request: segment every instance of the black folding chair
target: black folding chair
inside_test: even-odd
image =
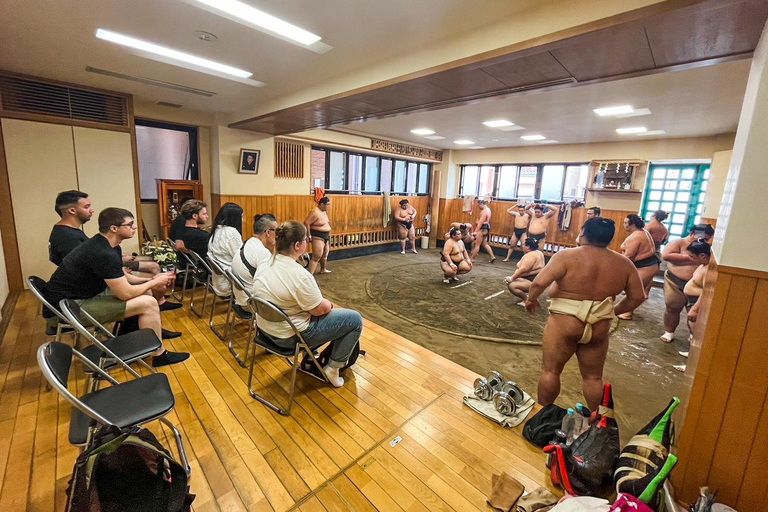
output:
[[[30,275],[27,279],[29,289],[42,304],[44,308],[48,310],[55,315],[59,319],[53,341],[60,342],[63,334],[65,334],[65,328],[68,332],[72,332],[74,336],[74,345],[77,346],[79,334],[58,309],[49,303],[43,295],[42,291],[46,285],[45,281],[39,277]]]
[[[211,270],[205,261],[194,251],[188,249],[183,253],[193,268],[191,273],[192,281],[192,288],[190,294],[190,308],[200,319],[204,314],[209,290],[212,292],[210,281]],[[196,290],[198,285],[203,286],[204,288],[203,304],[201,310],[197,311],[194,304]]]
[[[116,336],[94,318],[74,300],[65,299],[60,302],[61,311],[68,322],[89,344],[80,352],[89,360],[103,370],[107,371],[119,365],[119,361],[130,363],[137,362],[154,374],[156,370],[146,363],[143,359],[162,348],[162,342],[152,329],[141,329]],[[98,388],[101,374],[95,374],[86,370],[91,380],[87,389],[92,391]],[[93,326],[95,333],[106,337],[106,341],[99,340],[97,336],[88,331],[86,324]]]
[[[287,322],[298,339],[294,348],[283,348],[274,343],[271,337],[263,331],[258,330],[253,342],[268,352],[285,358],[291,367],[291,375],[289,389],[289,399],[288,406],[284,409],[274,404],[254,391],[252,385],[255,361],[256,357],[255,350],[251,360],[248,383],[249,392],[251,396],[266,406],[282,415],[289,416],[293,404],[295,392],[296,375],[300,368],[301,362],[299,357],[303,352],[309,357],[319,371],[320,378],[311,373],[305,372],[315,378],[329,382],[311,347],[308,346],[303,337],[287,315],[282,309],[268,301],[255,297],[250,297],[248,304],[252,314],[271,322]]]
[[[232,306],[232,312],[231,319],[228,318],[229,337],[228,338],[228,348],[239,364],[243,367],[247,364],[249,349],[252,341],[252,337],[256,323],[256,316],[250,312],[249,316],[243,315],[239,309]],[[234,324],[236,319],[243,321],[248,322],[249,326],[246,341],[246,350],[242,360],[233,348],[234,332]],[[246,285],[239,276],[238,276],[229,269],[226,273],[229,278],[232,285],[233,295],[232,299],[234,302],[234,294],[235,290],[242,292],[248,299],[253,298]]]
[[[175,264],[177,277],[182,274],[186,275],[187,269],[181,266],[187,267],[186,266],[181,255],[180,257],[180,251],[176,251],[179,261]],[[182,287],[181,295],[180,296],[176,290],[176,284],[175,282],[171,289],[171,296],[179,302],[183,302],[185,295],[185,286]],[[169,246],[175,250],[175,241],[170,238],[166,238],[166,242]],[[186,276],[184,282],[186,285]]]
[[[93,435],[98,425],[113,426],[123,429],[142,425],[158,419],[171,429],[176,441],[181,462],[189,475],[191,471],[180,434],[175,426],[165,416],[175,408],[175,401],[172,389],[166,375],[162,373],[153,373],[142,377],[123,361],[118,359],[118,364],[136,378],[121,384],[81,353],[67,345],[57,342],[50,342],[41,346],[37,353],[38,363],[43,375],[53,388],[73,406],[69,432],[69,442],[76,446],[89,447],[93,439]],[[73,356],[79,360],[94,373],[98,373],[101,378],[110,382],[111,386],[87,393],[79,398],[69,391],[67,384],[72,364]]]

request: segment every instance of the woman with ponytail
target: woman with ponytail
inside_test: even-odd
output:
[[[289,221],[281,224],[276,231],[276,251],[269,265],[263,265],[258,268],[254,280],[253,292],[256,297],[270,302],[284,310],[309,346],[318,347],[334,340],[334,344],[329,363],[324,369],[324,373],[333,386],[340,387],[345,382],[339,375],[339,369],[345,366],[359,340],[362,330],[362,318],[359,313],[353,310],[334,308],[330,302],[323,297],[314,277],[297,262],[305,252],[308,241],[306,227],[297,221]],[[259,317],[259,329],[270,336],[275,344],[285,348],[292,348],[298,341],[291,328],[284,322],[271,322]]]

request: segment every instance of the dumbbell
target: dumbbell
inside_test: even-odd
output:
[[[498,371],[492,371],[484,378],[477,378],[474,382],[474,394],[479,398],[486,401],[491,401],[496,393],[501,390],[504,380],[503,376]]]
[[[507,381],[503,383],[499,392],[494,395],[493,400],[496,410],[501,414],[508,416],[513,416],[516,412],[517,407],[522,404],[524,397],[523,392],[515,382]]]

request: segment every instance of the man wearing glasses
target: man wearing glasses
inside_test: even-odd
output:
[[[687,304],[687,299],[684,292],[685,286],[701,263],[698,259],[694,258],[687,250],[696,241],[710,243],[714,233],[714,228],[708,224],[697,224],[691,230],[688,236],[668,243],[663,251],[662,259],[667,262],[667,269],[665,273],[664,295],[666,308],[664,316],[665,333],[660,337],[662,341],[669,343],[673,341],[675,332],[680,320],[680,314]]]
[[[131,317],[138,317],[139,328],[153,329],[159,340],[163,337],[159,305],[150,292],[162,289],[171,284],[175,278],[174,273],[160,273],[149,279],[124,274],[120,242],[133,237],[137,231],[133,215],[130,211],[119,208],[107,208],[100,213],[98,219],[99,233],[77,247],[65,257],[45,287],[45,295],[49,302],[56,305],[63,299],[73,299],[77,302],[100,323],[108,323]],[[189,357],[189,353],[173,353],[162,348],[153,354],[152,365],[157,367],[184,361]]]
[[[275,232],[278,225],[276,218],[271,214],[264,214],[254,216],[253,231],[254,235],[242,245],[238,253],[234,258],[231,267],[231,272],[244,282],[248,291],[253,287],[253,277],[260,266],[267,265],[272,257],[275,246]],[[241,316],[249,316],[245,308],[247,304],[247,295],[234,287],[235,303],[234,307]]]

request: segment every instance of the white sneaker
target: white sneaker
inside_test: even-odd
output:
[[[673,365],[673,367],[676,371],[683,372],[683,374],[686,370],[686,365]]]
[[[332,386],[338,388],[344,385],[344,379],[339,376],[339,369],[327,365],[323,368],[323,372],[328,379]]]
[[[456,277],[451,278],[454,280],[452,281],[459,281],[459,279],[460,278]]]
[[[664,334],[660,336],[661,341],[665,342],[666,343],[671,343],[674,339],[674,333],[666,332]]]
[[[450,283],[450,279],[447,278],[443,280],[443,283],[448,284]]]
[[[401,251],[400,253],[401,255],[405,255],[405,251]]]
[[[680,351],[677,353],[683,357],[688,358],[689,354],[689,351]]]
[[[418,252],[414,249],[412,249],[412,251],[414,254],[418,254]]]

